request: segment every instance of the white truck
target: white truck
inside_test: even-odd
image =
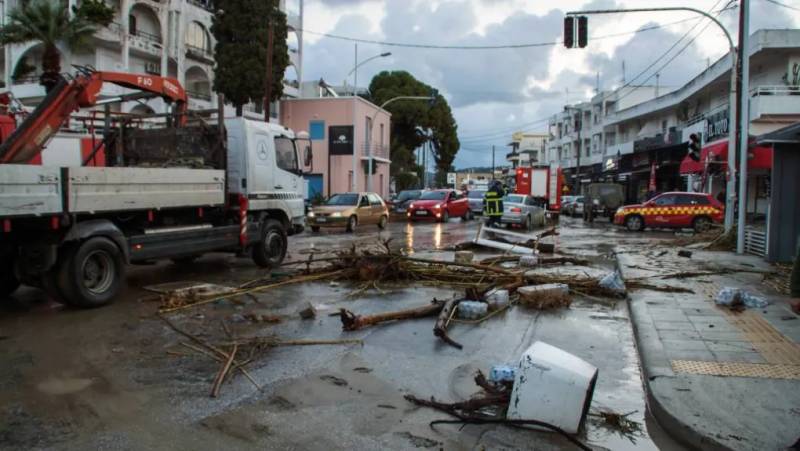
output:
[[[257,265],[268,268],[280,265],[287,251],[287,235],[303,229],[304,221],[301,154],[305,162],[311,158],[310,142],[281,126],[238,117],[192,126],[185,108],[185,93],[175,79],[89,71],[84,71],[69,82],[62,81],[19,126],[0,120],[0,134],[4,139],[0,149],[0,299],[10,295],[21,283],[40,287],[56,300],[74,307],[98,307],[114,301],[123,283],[126,265],[166,258],[185,263],[207,252],[249,253]],[[103,81],[155,93],[175,104],[164,128],[134,128],[128,118],[105,119],[104,140],[99,140],[80,167],[52,167],[30,164],[75,108],[73,98],[79,107],[93,106]]]

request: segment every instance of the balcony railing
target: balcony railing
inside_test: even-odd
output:
[[[186,92],[189,97],[201,100],[211,101],[211,96],[210,92],[197,90],[193,90],[187,89]]]
[[[796,95],[800,95],[800,87],[790,86],[760,86],[750,89],[750,97],[767,96],[777,96]]]
[[[205,60],[213,60],[213,52],[209,49],[196,46],[188,44],[186,44],[187,56],[193,57]]]
[[[156,43],[161,43],[161,36],[156,34],[151,33],[140,30],[133,30],[128,33],[132,36],[138,37],[143,39],[149,41]]]
[[[372,157],[388,159],[390,154],[389,150],[389,146],[385,145],[375,144],[363,144],[361,147],[363,157],[371,155]]]

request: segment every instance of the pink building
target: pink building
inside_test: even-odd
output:
[[[307,168],[311,173],[308,177],[310,197],[319,192],[326,196],[337,193],[351,191],[373,191],[385,198],[389,196],[389,164],[390,122],[391,114],[360,97],[323,97],[313,98],[285,99],[281,101],[280,123],[296,131],[308,131],[312,140],[313,164]],[[367,177],[368,155],[372,155],[372,178]]]

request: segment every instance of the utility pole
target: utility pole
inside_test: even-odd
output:
[[[271,104],[272,78],[273,72],[272,68],[273,64],[273,25],[270,17],[268,24],[268,31],[266,63],[265,93],[264,106],[265,122],[270,122]]]
[[[358,66],[358,45],[359,44],[355,43],[355,55],[354,62],[355,60],[354,79],[353,96],[357,96],[357,88]]]
[[[495,180],[495,145],[492,145],[492,180]]]
[[[739,153],[740,157],[739,168],[739,192],[737,234],[737,254],[744,254],[744,243],[747,197],[747,184],[749,141],[749,24],[750,0],[740,0],[739,47],[739,59],[741,71],[740,80],[740,105],[739,114],[740,120],[738,125],[739,133]],[[729,149],[729,155],[733,152]]]

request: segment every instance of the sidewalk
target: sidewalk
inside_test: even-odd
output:
[[[676,247],[656,247],[645,249],[621,246],[616,248],[619,267],[625,279],[647,277],[649,284],[687,288],[695,293],[674,293],[646,290],[629,292],[629,303],[651,411],[664,429],[677,440],[694,449],[783,450],[800,438],[800,318],[791,311],[784,297],[770,295],[775,293],[762,283],[762,274],[744,272],[684,278],[662,278],[670,274],[692,271],[713,272],[721,270],[770,271],[771,267],[759,257],[693,250],[692,258],[678,257]],[[769,307],[736,313],[716,306],[712,298],[722,286],[740,287],[770,300]]]

